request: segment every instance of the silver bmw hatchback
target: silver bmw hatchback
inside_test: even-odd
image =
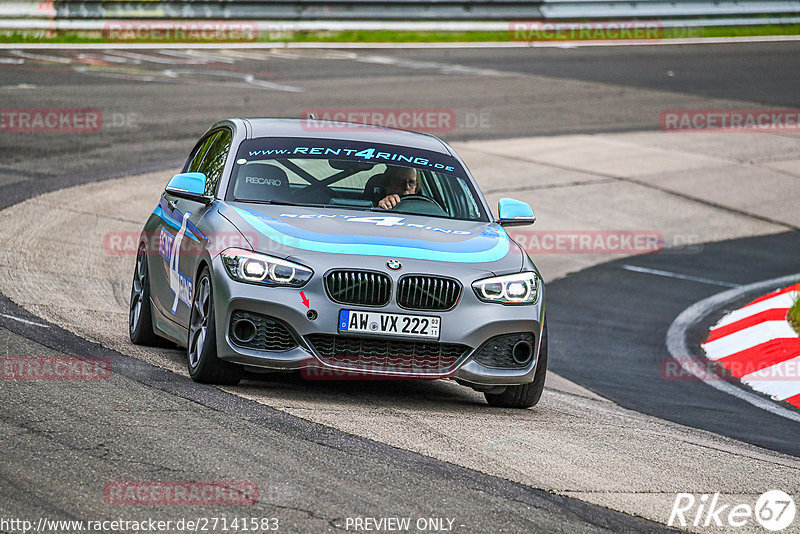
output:
[[[547,362],[547,332],[542,278],[533,262],[504,228],[534,223],[534,215],[527,203],[501,198],[495,217],[463,162],[448,144],[430,135],[359,125],[288,119],[228,119],[213,125],[194,146],[181,173],[171,178],[141,234],[131,292],[129,326],[132,343],[157,344],[166,339],[187,348],[189,374],[196,382],[237,384],[247,372],[299,372],[308,378],[451,379],[484,393],[489,405],[517,408],[535,406],[543,391]]]

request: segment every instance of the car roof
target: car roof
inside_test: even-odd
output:
[[[432,135],[374,126],[359,124],[307,119],[269,118],[244,118],[253,133],[248,138],[267,137],[291,137],[345,140],[361,142],[368,142],[409,147],[452,155],[452,153],[444,142]],[[354,127],[344,128],[344,124],[352,124]],[[309,121],[314,121],[313,126],[309,126]]]

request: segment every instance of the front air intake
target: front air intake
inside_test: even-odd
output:
[[[415,340],[396,340],[377,337],[354,337],[325,334],[312,334],[305,337],[320,360],[331,366],[359,371],[387,372],[405,374],[423,377],[427,375],[437,376],[452,372],[460,359],[469,349],[467,345]]]
[[[229,338],[236,345],[244,348],[262,351],[281,352],[289,350],[298,346],[297,342],[288,328],[281,322],[274,318],[250,312],[237,310],[232,313],[229,331]]]

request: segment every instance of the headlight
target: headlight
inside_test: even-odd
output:
[[[299,287],[307,283],[313,274],[311,269],[298,264],[251,251],[234,248],[229,248],[221,253],[221,257],[228,273],[234,280],[265,285]]]
[[[539,276],[534,272],[524,272],[518,274],[494,277],[473,282],[472,287],[479,299],[486,302],[493,302],[505,304],[532,304],[537,301],[539,290]]]

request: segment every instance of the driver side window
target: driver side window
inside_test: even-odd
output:
[[[198,170],[205,154],[213,141],[217,134],[213,133],[202,140],[196,147],[194,151],[191,155],[183,172],[202,172]]]
[[[214,135],[213,140],[196,172],[201,172],[207,176],[205,192],[206,196],[213,196],[216,190],[216,186],[222,174],[231,142],[232,137],[230,131],[226,130],[222,130]]]

